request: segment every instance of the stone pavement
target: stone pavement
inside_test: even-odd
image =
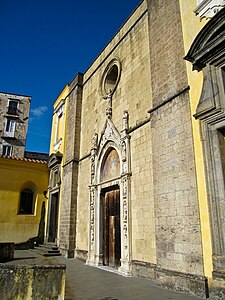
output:
[[[8,264],[18,265],[19,264],[42,264],[46,265],[57,264],[66,264],[67,268],[66,273],[66,289],[65,300],[180,300],[178,299],[187,300],[199,300],[200,298],[193,296],[183,294],[158,287],[150,280],[140,278],[128,277],[124,277],[114,272],[110,272],[99,268],[87,266],[84,262],[76,259],[67,259],[63,257],[44,257],[30,250],[15,250],[15,257],[13,261],[8,262]]]

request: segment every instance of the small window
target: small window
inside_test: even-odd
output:
[[[34,195],[31,189],[25,189],[21,191],[20,198],[19,214],[33,214],[34,210]]]
[[[116,64],[111,67],[111,68],[108,72],[105,79],[104,86],[104,92],[105,90],[106,94],[108,94],[114,90],[117,82],[119,71],[118,67]]]
[[[18,102],[13,100],[10,100],[9,103],[8,110],[8,114],[15,115],[19,114],[18,113]]]
[[[3,146],[2,155],[7,156],[11,156],[12,154],[12,146],[4,145]]]
[[[60,185],[61,181],[60,183],[60,174],[58,169],[53,171],[52,170],[51,177],[51,187],[53,188],[59,185]]]
[[[15,131],[16,121],[11,119],[7,119],[5,130],[5,132],[7,132],[14,133]]]
[[[58,117],[57,122],[56,137],[56,142],[60,140],[62,138],[63,132],[63,114],[60,114]]]

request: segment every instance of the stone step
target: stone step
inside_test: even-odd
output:
[[[47,257],[54,256],[61,256],[61,253],[44,253],[43,256]]]
[[[45,244],[41,245],[41,244],[36,246],[32,249],[31,250],[36,253],[43,256],[61,256],[60,250],[58,248],[55,244]]]

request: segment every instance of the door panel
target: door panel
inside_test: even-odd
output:
[[[58,193],[54,193],[56,194],[52,194],[51,199],[50,210],[51,208],[50,214],[48,238],[48,242],[55,242],[56,238],[57,238],[58,222],[58,201],[59,201],[58,197]]]
[[[103,261],[104,265],[108,265],[112,267],[117,267],[120,265],[121,251],[121,247],[120,224],[120,197],[119,190],[114,190],[106,193],[103,202],[104,223],[103,236]]]

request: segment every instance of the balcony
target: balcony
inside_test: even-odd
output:
[[[2,135],[4,138],[15,138],[15,131],[10,132],[6,131],[4,131]]]

